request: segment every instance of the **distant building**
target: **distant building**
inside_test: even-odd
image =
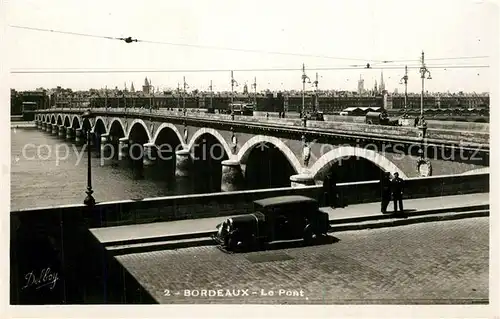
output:
[[[148,94],[150,94],[152,90],[151,80],[148,81],[147,77],[146,76],[145,81],[143,87],[143,93]]]
[[[379,89],[379,93],[384,93],[382,92],[386,89],[385,86],[383,75],[383,71],[381,71],[381,79]]]
[[[245,82],[243,89],[243,94],[248,94],[248,87],[246,83]]]
[[[361,75],[360,74],[360,79],[358,81],[358,95],[363,95],[364,91],[364,78],[363,80]]]
[[[130,91],[133,92],[135,92],[135,90],[133,82],[132,81]]]

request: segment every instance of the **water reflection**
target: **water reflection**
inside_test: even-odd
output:
[[[87,152],[82,151],[82,147],[78,147],[55,136],[29,128],[19,128],[11,131],[11,210],[26,208],[82,203],[85,196],[87,173]],[[92,161],[92,184],[95,192],[94,196],[97,202],[185,194],[193,193],[192,183],[176,185],[176,179],[155,180],[151,179],[134,179],[134,171],[114,165],[100,166],[100,159],[93,156]]]

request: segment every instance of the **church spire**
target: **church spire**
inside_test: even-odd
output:
[[[385,85],[383,75],[383,71],[381,71],[381,75],[380,86],[379,85],[380,92],[381,92],[385,90]]]

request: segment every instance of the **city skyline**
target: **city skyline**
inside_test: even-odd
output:
[[[322,1],[313,1],[306,7],[279,1],[269,3],[258,1],[252,6],[243,2],[212,1],[207,3],[193,0],[181,3],[168,3],[148,1],[142,6],[110,1],[101,4],[96,2],[46,1],[43,6],[35,1],[26,0],[7,3],[6,30],[9,47],[9,71],[64,71],[72,70],[101,71],[152,70],[153,72],[119,73],[9,74],[9,86],[18,90],[61,86],[78,90],[121,87],[125,81],[129,87],[132,82],[139,91],[145,77],[153,80],[153,85],[161,90],[174,89],[186,78],[189,88],[207,92],[211,80],[214,91],[230,91],[230,70],[234,70],[234,76],[239,85],[235,90],[242,91],[245,83],[250,86],[257,78],[257,91],[301,90],[302,84],[300,67],[305,63],[306,73],[313,83],[317,71],[319,73],[319,90],[336,90],[357,91],[357,80],[362,76],[365,89],[371,89],[383,70],[385,86],[389,92],[405,90],[400,80],[404,75],[404,66],[408,65],[408,92],[421,92],[421,83],[419,69],[421,51],[425,52],[426,64],[432,74],[432,80],[425,81],[425,90],[431,92],[487,92],[491,90],[492,73],[498,49],[498,27],[495,23],[495,7],[489,1],[449,0],[400,3],[396,1],[337,1],[333,3]],[[21,29],[11,26],[22,26],[109,37],[131,37],[145,42],[127,43],[123,41]],[[475,57],[489,56],[489,58],[467,59],[454,59],[458,57]],[[271,69],[295,69],[292,71],[262,71]],[[186,70],[186,72],[157,72],[161,70]],[[373,69],[362,69],[369,62]],[[186,45],[166,45],[167,42]],[[306,84],[306,89],[312,89],[312,84]],[[212,19],[216,13],[221,19]],[[465,18],[472,23],[463,24]],[[489,66],[480,68],[463,66]],[[206,46],[226,49],[210,49]],[[375,61],[396,61],[387,63]]]

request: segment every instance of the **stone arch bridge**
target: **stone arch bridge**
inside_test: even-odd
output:
[[[106,154],[106,147],[120,150],[114,154],[122,159],[132,157],[145,168],[155,166],[161,154],[172,154],[176,176],[189,176],[195,159],[209,152],[211,157],[219,160],[221,191],[239,190],[252,175],[247,168],[255,150],[272,149],[286,158],[291,171],[289,179],[292,186],[309,185],[322,178],[329,169],[353,158],[367,160],[382,171],[397,172],[403,178],[420,176],[462,174],[477,170],[484,170],[489,168],[489,133],[412,127],[390,127],[355,123],[323,122],[310,121],[304,128],[300,120],[272,119],[214,114],[200,114],[188,115],[176,113],[127,112],[104,110],[93,110],[93,117],[83,119],[81,111],[52,109],[37,111],[35,118],[38,128],[82,144],[88,133],[93,143]],[[258,165],[268,165],[257,160]]]

